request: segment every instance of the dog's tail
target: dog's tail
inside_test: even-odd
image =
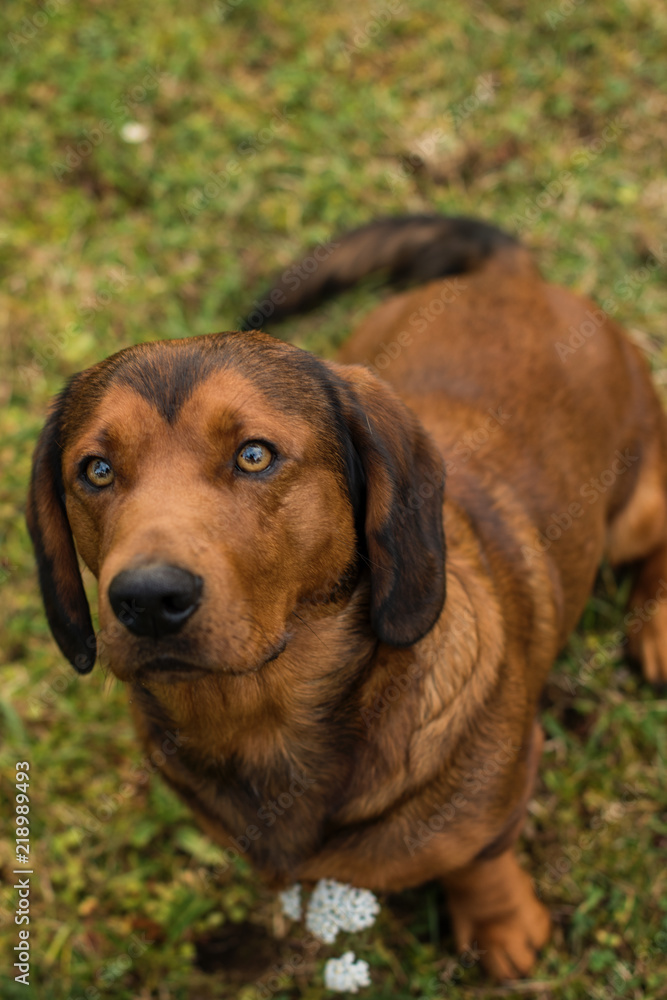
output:
[[[472,271],[501,248],[518,244],[514,238],[492,225],[466,217],[447,217],[425,214],[383,218],[346,233],[330,243],[318,245],[298,263],[285,270],[272,287],[255,304],[253,311],[244,319],[240,329],[250,330],[281,322],[290,315],[308,311],[328,299],[372,276],[380,278],[382,283],[397,288],[423,284],[438,278]]]

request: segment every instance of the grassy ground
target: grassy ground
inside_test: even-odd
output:
[[[153,5],[47,0],[43,5],[4,0],[0,36],[0,250],[1,284],[0,553],[2,656],[0,783],[3,816],[0,989],[2,997],[75,998],[322,998],[321,960],[344,949],[324,947],[294,974],[294,957],[301,955],[298,928],[281,928],[273,901],[243,865],[215,877],[220,855],[197,831],[187,810],[144,767],[128,721],[123,691],[98,671],[80,680],[58,654],[43,617],[22,513],[31,451],[50,397],[66,376],[128,343],[233,328],[270,274],[295,260],[304,247],[378,214],[431,209],[480,215],[521,233],[550,277],[592,295],[629,328],[650,355],[659,385],[667,381],[666,286],[667,11],[660,0],[537,0],[434,4],[425,0],[342,1],[316,11],[304,0],[194,0]],[[543,707],[549,742],[522,849],[557,925],[533,981],[519,989],[492,989],[474,962],[458,963],[441,897],[432,886],[385,902],[382,917],[353,946],[372,966],[370,997],[667,997],[666,706],[628,666],[616,634],[625,595],[605,576],[578,632],[554,670]],[[33,987],[14,984],[11,967],[17,936],[11,841],[15,760],[30,761],[34,877],[32,901]],[[292,327],[288,335],[314,350],[331,351],[369,300],[358,295]],[[195,969],[196,943],[205,969],[226,951],[227,972]]]

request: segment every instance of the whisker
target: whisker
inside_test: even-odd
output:
[[[307,628],[311,631],[316,638],[324,645],[326,649],[330,649],[327,645],[312,627],[294,611],[290,612]]]

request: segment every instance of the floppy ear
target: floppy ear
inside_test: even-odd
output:
[[[387,385],[362,366],[332,365],[343,386],[341,397],[344,417],[354,447],[360,458],[365,480],[365,542],[371,576],[371,624],[380,641],[397,646],[408,646],[423,637],[437,621],[445,601],[445,544],[443,524],[444,460],[418,420]]]
[[[34,545],[42,595],[50,628],[62,652],[80,674],[86,674],[92,669],[96,656],[96,639],[80,572],[72,534],[66,513],[61,465],[62,450],[60,441],[61,419],[66,389],[55,402],[50,416],[40,436],[34,453],[32,474],[27,505],[27,524]]]

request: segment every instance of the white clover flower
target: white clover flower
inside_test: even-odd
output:
[[[324,974],[325,987],[335,992],[348,993],[357,993],[359,987],[370,986],[370,977],[368,963],[362,960],[355,961],[355,956],[353,952],[349,951],[340,958],[329,959],[325,965]]]
[[[291,887],[284,891],[279,893],[279,897],[283,914],[293,920],[300,920],[302,916],[302,908],[300,895],[301,891],[301,885],[295,882]]]
[[[132,121],[124,123],[120,131],[121,138],[128,143],[136,144],[144,142],[149,137],[149,129],[145,124]]]
[[[317,884],[311,896],[306,913],[306,926],[311,933],[325,943],[330,944],[334,942],[339,930],[356,932],[372,925],[380,908],[377,899],[369,890],[359,889],[330,880],[322,879]]]

